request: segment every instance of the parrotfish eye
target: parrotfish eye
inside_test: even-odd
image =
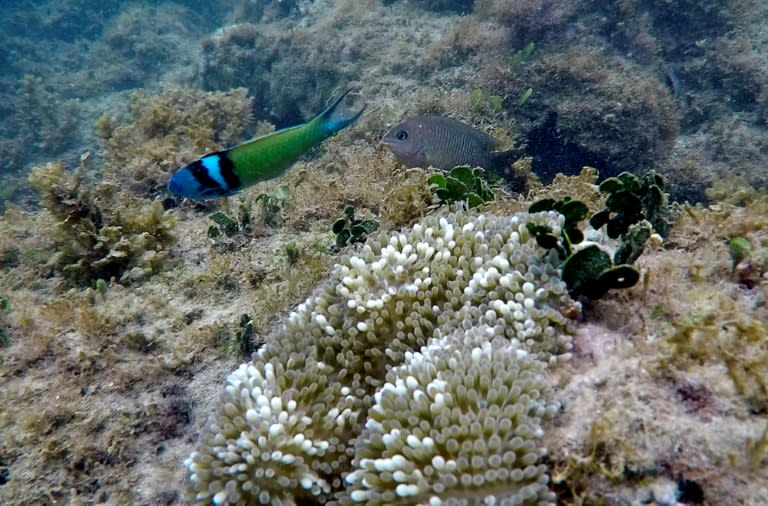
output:
[[[398,140],[403,141],[407,139],[408,137],[408,133],[404,130],[401,129],[396,132],[395,137]]]

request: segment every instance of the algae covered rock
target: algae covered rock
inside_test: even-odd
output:
[[[40,203],[53,219],[54,227],[49,233],[57,251],[48,261],[49,266],[76,284],[89,284],[99,279],[135,280],[155,271],[167,257],[176,239],[172,232],[176,222],[163,208],[159,201],[149,201],[118,192],[114,184],[107,183],[95,184],[84,181],[87,157],[84,156],[79,168],[73,172],[66,172],[59,161],[36,168],[29,177],[31,185],[40,192]]]

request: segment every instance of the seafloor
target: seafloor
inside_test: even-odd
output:
[[[349,205],[359,217],[378,221],[382,237],[407,231],[428,216],[441,216],[422,169],[405,170],[379,141],[394,124],[419,113],[457,117],[522,150],[514,185],[495,188],[495,200],[470,213],[512,215],[542,197],[583,199],[594,213],[605,204],[589,166],[603,178],[626,171],[641,175],[653,170],[665,177],[673,219],[668,229],[653,237],[635,264],[641,279],[635,286],[561,309],[572,320],[570,360],[551,362],[545,377],[560,412],[542,422],[540,465],[557,504],[612,505],[658,504],[768,505],[768,113],[768,4],[760,1],[356,0],[199,2],[58,0],[0,2],[0,202],[5,202],[0,235],[0,504],[184,504],[192,502],[185,463],[214,411],[226,377],[280,329],[289,314],[332,275],[333,266],[363,248],[360,244],[335,247],[331,227]],[[349,87],[368,110],[358,122],[304,157],[286,174],[224,200],[199,203],[174,198],[164,189],[171,172],[201,155],[312,117],[332,95]],[[331,497],[286,491],[283,503],[316,504]],[[468,486],[442,499],[480,497],[487,492]],[[398,498],[397,504],[425,504],[430,497]],[[487,494],[515,493],[498,486]]]

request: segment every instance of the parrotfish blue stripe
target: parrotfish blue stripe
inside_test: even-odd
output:
[[[217,184],[221,188],[225,190],[230,190],[229,186],[223,177],[221,172],[220,159],[219,154],[213,154],[202,158],[201,157],[200,161],[204,168],[207,169],[207,173]]]
[[[239,187],[240,181],[234,171],[234,166],[225,153],[214,153],[204,157],[189,165],[190,170],[192,175],[201,188],[207,190],[212,194],[226,194]]]

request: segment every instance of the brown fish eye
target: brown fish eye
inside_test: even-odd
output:
[[[402,141],[407,139],[408,137],[408,133],[404,130],[399,130],[396,134],[395,136],[397,140],[401,140]]]

